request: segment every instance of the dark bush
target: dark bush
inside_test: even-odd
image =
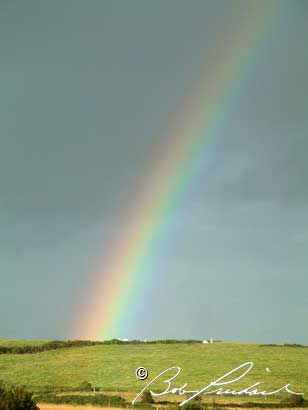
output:
[[[163,408],[166,410],[178,410],[179,407],[178,404],[170,404],[166,407]]]
[[[90,383],[86,381],[85,381],[81,383],[77,388],[78,391],[89,392],[94,390],[91,384],[92,383]]]
[[[20,387],[9,387],[2,384],[0,386],[0,410],[39,410],[32,398],[32,393],[31,393]]]
[[[205,410],[207,409],[207,405],[206,404],[202,404],[197,402],[192,401],[190,402],[189,402],[182,407],[183,410]]]
[[[60,349],[65,348],[82,347],[102,345],[125,345],[130,344],[135,345],[147,343],[148,344],[176,344],[180,343],[185,344],[197,343],[201,343],[201,341],[195,340],[154,340],[145,342],[138,340],[125,341],[117,339],[112,339],[110,340],[101,341],[81,340],[74,340],[60,341],[56,340],[47,342],[39,345],[7,346],[0,346],[0,354],[29,354],[38,353],[50,350]]]
[[[150,391],[145,391],[141,396],[140,401],[141,403],[145,403],[149,404],[154,403],[154,400]]]
[[[281,401],[280,403],[285,406],[290,407],[299,407],[304,405],[305,403],[303,396],[299,395],[290,395],[290,396],[282,400]]]
[[[295,343],[291,344],[289,343],[285,343],[284,346],[287,347],[308,347],[300,344]]]
[[[122,397],[118,396],[109,396],[101,394],[93,395],[63,395],[48,394],[42,395],[36,397],[36,401],[39,402],[59,404],[87,405],[94,405],[106,407],[120,407],[125,408],[129,405]]]

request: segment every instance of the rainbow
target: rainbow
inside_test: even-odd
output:
[[[258,51],[278,19],[285,3],[283,0],[243,1],[240,9],[229,11],[221,34],[211,51],[206,55],[204,80],[196,83],[198,90],[192,96],[172,123],[157,157],[153,158],[153,164],[149,170],[150,177],[146,178],[138,193],[133,195],[134,201],[128,212],[123,228],[105,256],[103,266],[98,272],[93,286],[87,293],[72,334],[73,338],[105,339],[122,336],[125,330],[131,299],[142,293],[141,285],[146,274],[148,265],[152,263],[165,235],[168,219],[183,193],[186,191],[193,178],[196,164],[204,152],[207,144],[215,133],[221,119],[227,112],[244,82],[245,77],[254,66],[258,57]],[[241,23],[236,26],[235,21]]]

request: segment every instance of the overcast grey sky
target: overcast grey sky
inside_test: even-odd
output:
[[[162,142],[165,129],[191,90],[214,36],[223,31],[222,19],[230,10],[243,4],[239,1],[159,0],[154,1],[84,0],[0,0],[0,7],[0,276],[0,337],[67,339],[83,297],[112,238],[123,229],[121,223],[136,187],[149,172],[148,160]],[[257,51],[255,62],[246,74],[242,87],[219,126],[219,135],[208,145],[200,170],[175,208],[164,240],[165,246],[142,294],[131,303],[131,320],[121,337],[138,338],[207,338],[244,341],[308,343],[308,114],[308,2],[299,0],[290,0]]]

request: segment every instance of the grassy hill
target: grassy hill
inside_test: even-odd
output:
[[[185,382],[189,383],[189,387],[193,389],[200,388],[241,364],[247,361],[253,361],[255,366],[251,373],[233,387],[246,387],[258,381],[263,381],[262,387],[267,391],[276,389],[290,382],[294,391],[306,393],[304,397],[308,398],[308,348],[297,346],[263,346],[255,344],[222,343],[206,344],[194,343],[188,344],[145,344],[103,345],[84,347],[65,348],[30,354],[0,354],[0,379],[16,384],[23,385],[35,392],[59,390],[70,390],[75,388],[83,382],[88,381],[94,386],[100,387],[102,391],[138,392],[147,382],[138,380],[135,375],[135,369],[140,366],[146,367],[149,372],[149,380],[162,371],[172,366],[179,366],[183,369],[181,375],[173,384],[178,387]],[[268,367],[272,372],[265,371]],[[5,344],[0,340],[0,346]]]

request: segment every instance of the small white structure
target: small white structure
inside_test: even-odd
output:
[[[203,343],[204,344],[208,344],[208,341],[207,340],[203,340],[202,344]]]

